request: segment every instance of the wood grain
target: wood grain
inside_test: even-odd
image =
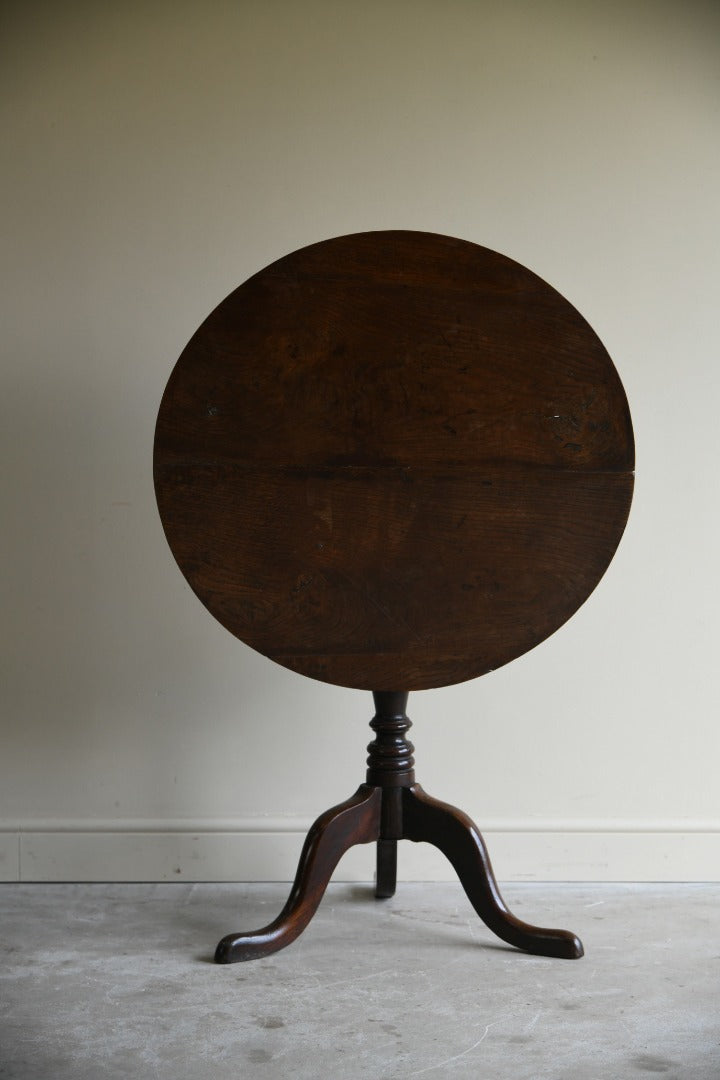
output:
[[[422,233],[380,232],[340,238],[297,251],[255,275],[220,304],[190,340],[171,376],[160,408],[155,441],[155,479],[159,508],[170,546],[192,589],[224,626],[252,647],[295,671],[332,683],[374,690],[431,688],[472,678],[508,662],[545,639],[578,609],[602,576],[622,535],[632,498],[633,440],[627,401],[615,368],[595,333],[572,306],[536,275],[497,253],[459,240]]]

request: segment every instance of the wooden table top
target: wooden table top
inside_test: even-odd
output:
[[[180,356],[163,396],[157,423],[154,458],[156,494],[168,542],[192,589],[212,614],[243,642],[294,671],[328,682],[370,690],[417,690],[468,680],[505,664],[547,638],[582,605],[610,563],[624,529],[632,498],[634,455],[632,429],[626,396],[612,361],[593,330],[571,304],[535,274],[500,254],[461,240],[427,233],[398,231],[350,235],[312,245],[280,259],[237,288],[205,320]]]

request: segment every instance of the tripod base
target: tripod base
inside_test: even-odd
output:
[[[507,909],[499,890],[482,836],[470,818],[459,810],[426,794],[414,780],[412,746],[403,736],[411,724],[404,712],[405,694],[374,694],[378,712],[371,725],[378,733],[376,741],[370,745],[368,779],[351,798],[322,814],[310,829],[301,854],[295,880],[285,907],[274,921],[258,931],[228,935],[216,946],[215,961],[224,964],[261,958],[292,943],[306,927],[318,907],[333,872],[342,855],[355,844],[377,842],[377,898],[388,898],[395,892],[397,840],[426,841],[440,849],[451,862],[477,914],[496,935],[509,944],[532,954],[575,960],[583,955],[583,945],[571,931],[540,928],[519,920]]]

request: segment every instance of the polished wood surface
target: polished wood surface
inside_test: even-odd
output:
[[[237,288],[204,322],[179,358],[162,399],[155,439],[155,483],[161,517],[173,554],[195,593],[220,622],[248,645],[297,672],[332,683],[372,690],[423,689],[466,680],[503,665],[548,637],[578,609],[606,570],[622,534],[632,498],[634,450],[626,396],[607,351],[582,316],[545,281],[504,256],[461,240],[418,232],[374,232],[328,240],[283,257]]]

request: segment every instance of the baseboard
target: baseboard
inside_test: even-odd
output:
[[[309,821],[188,822],[38,822],[0,829],[0,881],[74,881],[284,881],[292,879]],[[715,823],[605,824],[492,822],[483,832],[498,879],[509,881],[720,881],[720,826]],[[428,844],[400,844],[398,874],[402,881],[452,881],[456,875],[443,856]],[[353,847],[342,859],[333,878],[340,881],[371,881],[374,873],[373,845]]]

